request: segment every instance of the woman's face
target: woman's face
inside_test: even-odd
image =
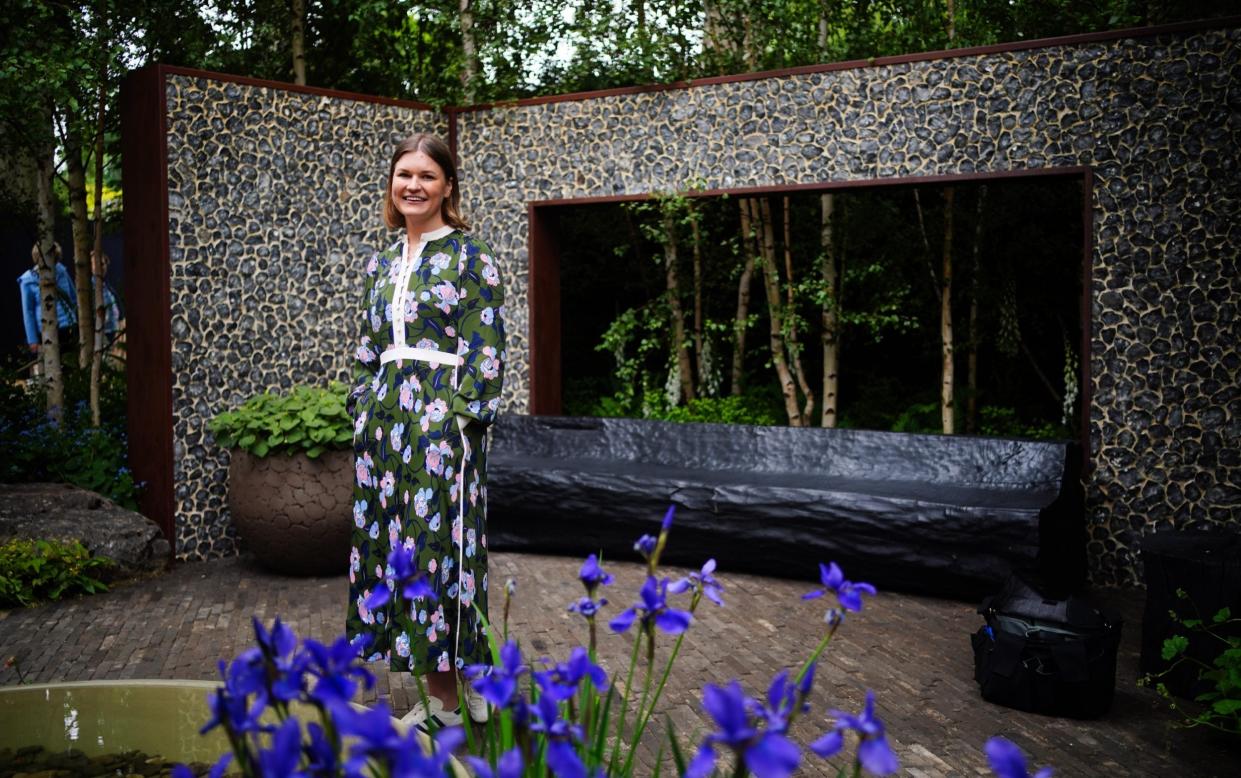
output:
[[[422,151],[412,151],[404,154],[398,159],[393,171],[390,194],[397,211],[403,215],[407,225],[423,226],[429,230],[443,225],[442,208],[444,200],[451,192],[452,183],[447,180],[441,167],[430,157]]]

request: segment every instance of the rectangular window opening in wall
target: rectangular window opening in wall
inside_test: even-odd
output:
[[[1089,171],[1076,169],[949,179],[884,181],[535,203],[531,207],[531,413],[552,415],[645,417],[671,420],[845,428],[1051,439],[1084,439],[1088,403],[1085,361],[1088,357]]]

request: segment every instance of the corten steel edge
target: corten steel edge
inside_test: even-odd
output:
[[[135,480],[146,484],[139,496],[140,511],[159,525],[175,550],[174,516],[172,387],[171,383],[170,278],[167,195],[166,110],[162,73],[157,66],[128,73],[121,90],[122,134],[122,176],[128,191],[123,217],[127,295],[126,361],[129,461]]]

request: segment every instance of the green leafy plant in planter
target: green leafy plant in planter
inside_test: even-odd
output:
[[[237,448],[259,457],[282,453],[303,453],[314,460],[326,451],[348,448],[352,439],[352,422],[344,406],[347,389],[341,382],[333,382],[326,387],[297,386],[287,395],[269,392],[253,396],[236,409],[218,414],[208,425],[220,445],[226,448]]]
[[[270,391],[251,397],[238,408],[218,414],[209,424],[218,444],[231,450],[228,474],[228,505],[231,522],[246,549],[268,569],[291,575],[323,575],[341,571],[346,564],[352,520],[352,449],[353,425],[345,406],[346,386],[336,381],[325,387],[297,386],[285,395]]]

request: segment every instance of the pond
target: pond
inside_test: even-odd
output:
[[[189,764],[198,775],[230,748],[226,735],[218,728],[204,735],[198,733],[209,717],[208,694],[219,686],[216,682],[175,680],[135,680],[78,682],[0,687],[0,774],[33,773],[50,776],[113,776],[118,775],[167,776],[176,763]],[[294,703],[291,711],[303,721],[318,719],[317,712]],[[464,770],[454,762],[455,775],[466,776]]]
[[[199,731],[209,716],[206,696],[218,685],[212,682],[148,680],[144,681],[104,681],[0,687],[0,749],[24,750],[39,746],[50,754],[81,753],[77,760],[103,765],[101,757],[137,751],[151,758],[158,756],[173,762],[214,762],[228,747],[227,739],[219,731],[200,736]]]

